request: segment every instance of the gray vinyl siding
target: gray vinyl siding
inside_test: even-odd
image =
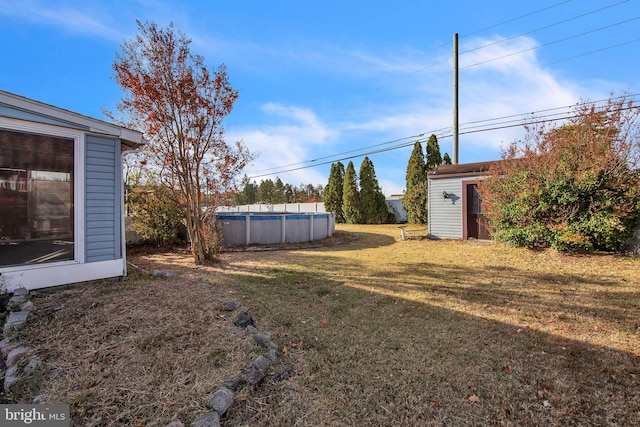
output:
[[[85,203],[85,259],[87,263],[100,261],[121,259],[121,231],[120,182],[121,178],[120,155],[119,149],[120,143],[119,139],[90,135],[86,135]]]
[[[429,237],[435,239],[463,239],[462,211],[463,207],[462,192],[462,181],[471,178],[452,177],[454,178],[429,179],[429,199],[428,213]],[[442,194],[445,190],[448,194],[449,198],[445,200]]]

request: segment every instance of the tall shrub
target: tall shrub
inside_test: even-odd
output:
[[[344,179],[343,190],[343,210],[345,222],[351,224],[356,224],[360,222],[359,207],[360,201],[357,177],[354,166],[352,161],[350,161],[347,166]]]
[[[323,199],[326,211],[335,213],[335,220],[339,223],[344,223],[345,219],[343,211],[343,197],[344,177],[345,173],[344,166],[339,160],[337,163],[332,164],[328,182],[324,190]]]
[[[359,215],[361,223],[370,224],[379,224],[387,222],[389,215],[388,209],[386,203],[386,199],[380,187],[375,173],[375,169],[372,161],[366,156],[361,165],[359,177],[360,185],[360,194]]]
[[[408,223],[421,224],[426,224],[428,219],[427,214],[427,199],[428,195],[427,188],[427,169],[425,161],[425,156],[420,141],[416,141],[407,166],[406,177],[406,189],[403,201],[403,207],[407,214]]]
[[[491,177],[481,182],[480,189],[484,201],[486,214],[493,228],[493,238],[518,245],[551,247],[560,250],[595,250],[620,251],[633,236],[634,230],[640,220],[640,113],[634,100],[623,97],[609,99],[606,104],[598,106],[591,103],[580,103],[574,109],[574,117],[560,127],[549,127],[544,124],[535,124],[528,127],[525,139],[508,147],[503,154],[503,160],[489,170]]]

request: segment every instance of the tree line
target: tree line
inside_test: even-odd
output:
[[[278,176],[274,182],[270,179],[262,180],[259,184],[252,182],[245,176],[240,186],[236,191],[232,199],[233,204],[237,205],[260,204],[306,203],[311,202],[322,202],[324,189],[322,185],[302,184],[296,186],[283,182]]]

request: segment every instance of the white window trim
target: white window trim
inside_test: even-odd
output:
[[[83,131],[50,125],[0,117],[0,128],[28,133],[64,137],[74,139],[74,260],[47,263],[35,265],[34,264],[4,267],[0,267],[0,272],[14,272],[59,266],[83,264],[85,260],[85,237],[84,233],[85,215],[84,205],[85,201],[85,135]]]

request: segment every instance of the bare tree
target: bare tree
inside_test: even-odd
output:
[[[139,32],[135,38],[124,43],[114,62],[115,80],[126,92],[117,108],[127,116],[132,126],[142,131],[150,142],[144,150],[146,166],[158,174],[160,183],[169,190],[168,194],[182,213],[189,237],[195,262],[199,264],[216,256],[217,236],[213,222],[214,209],[222,204],[234,179],[254,156],[241,141],[229,145],[224,139],[223,119],[230,114],[238,95],[229,82],[225,66],[221,65],[212,71],[207,68],[203,57],[190,52],[190,41],[182,32],[174,30],[173,24],[163,29],[152,23],[138,22]]]

